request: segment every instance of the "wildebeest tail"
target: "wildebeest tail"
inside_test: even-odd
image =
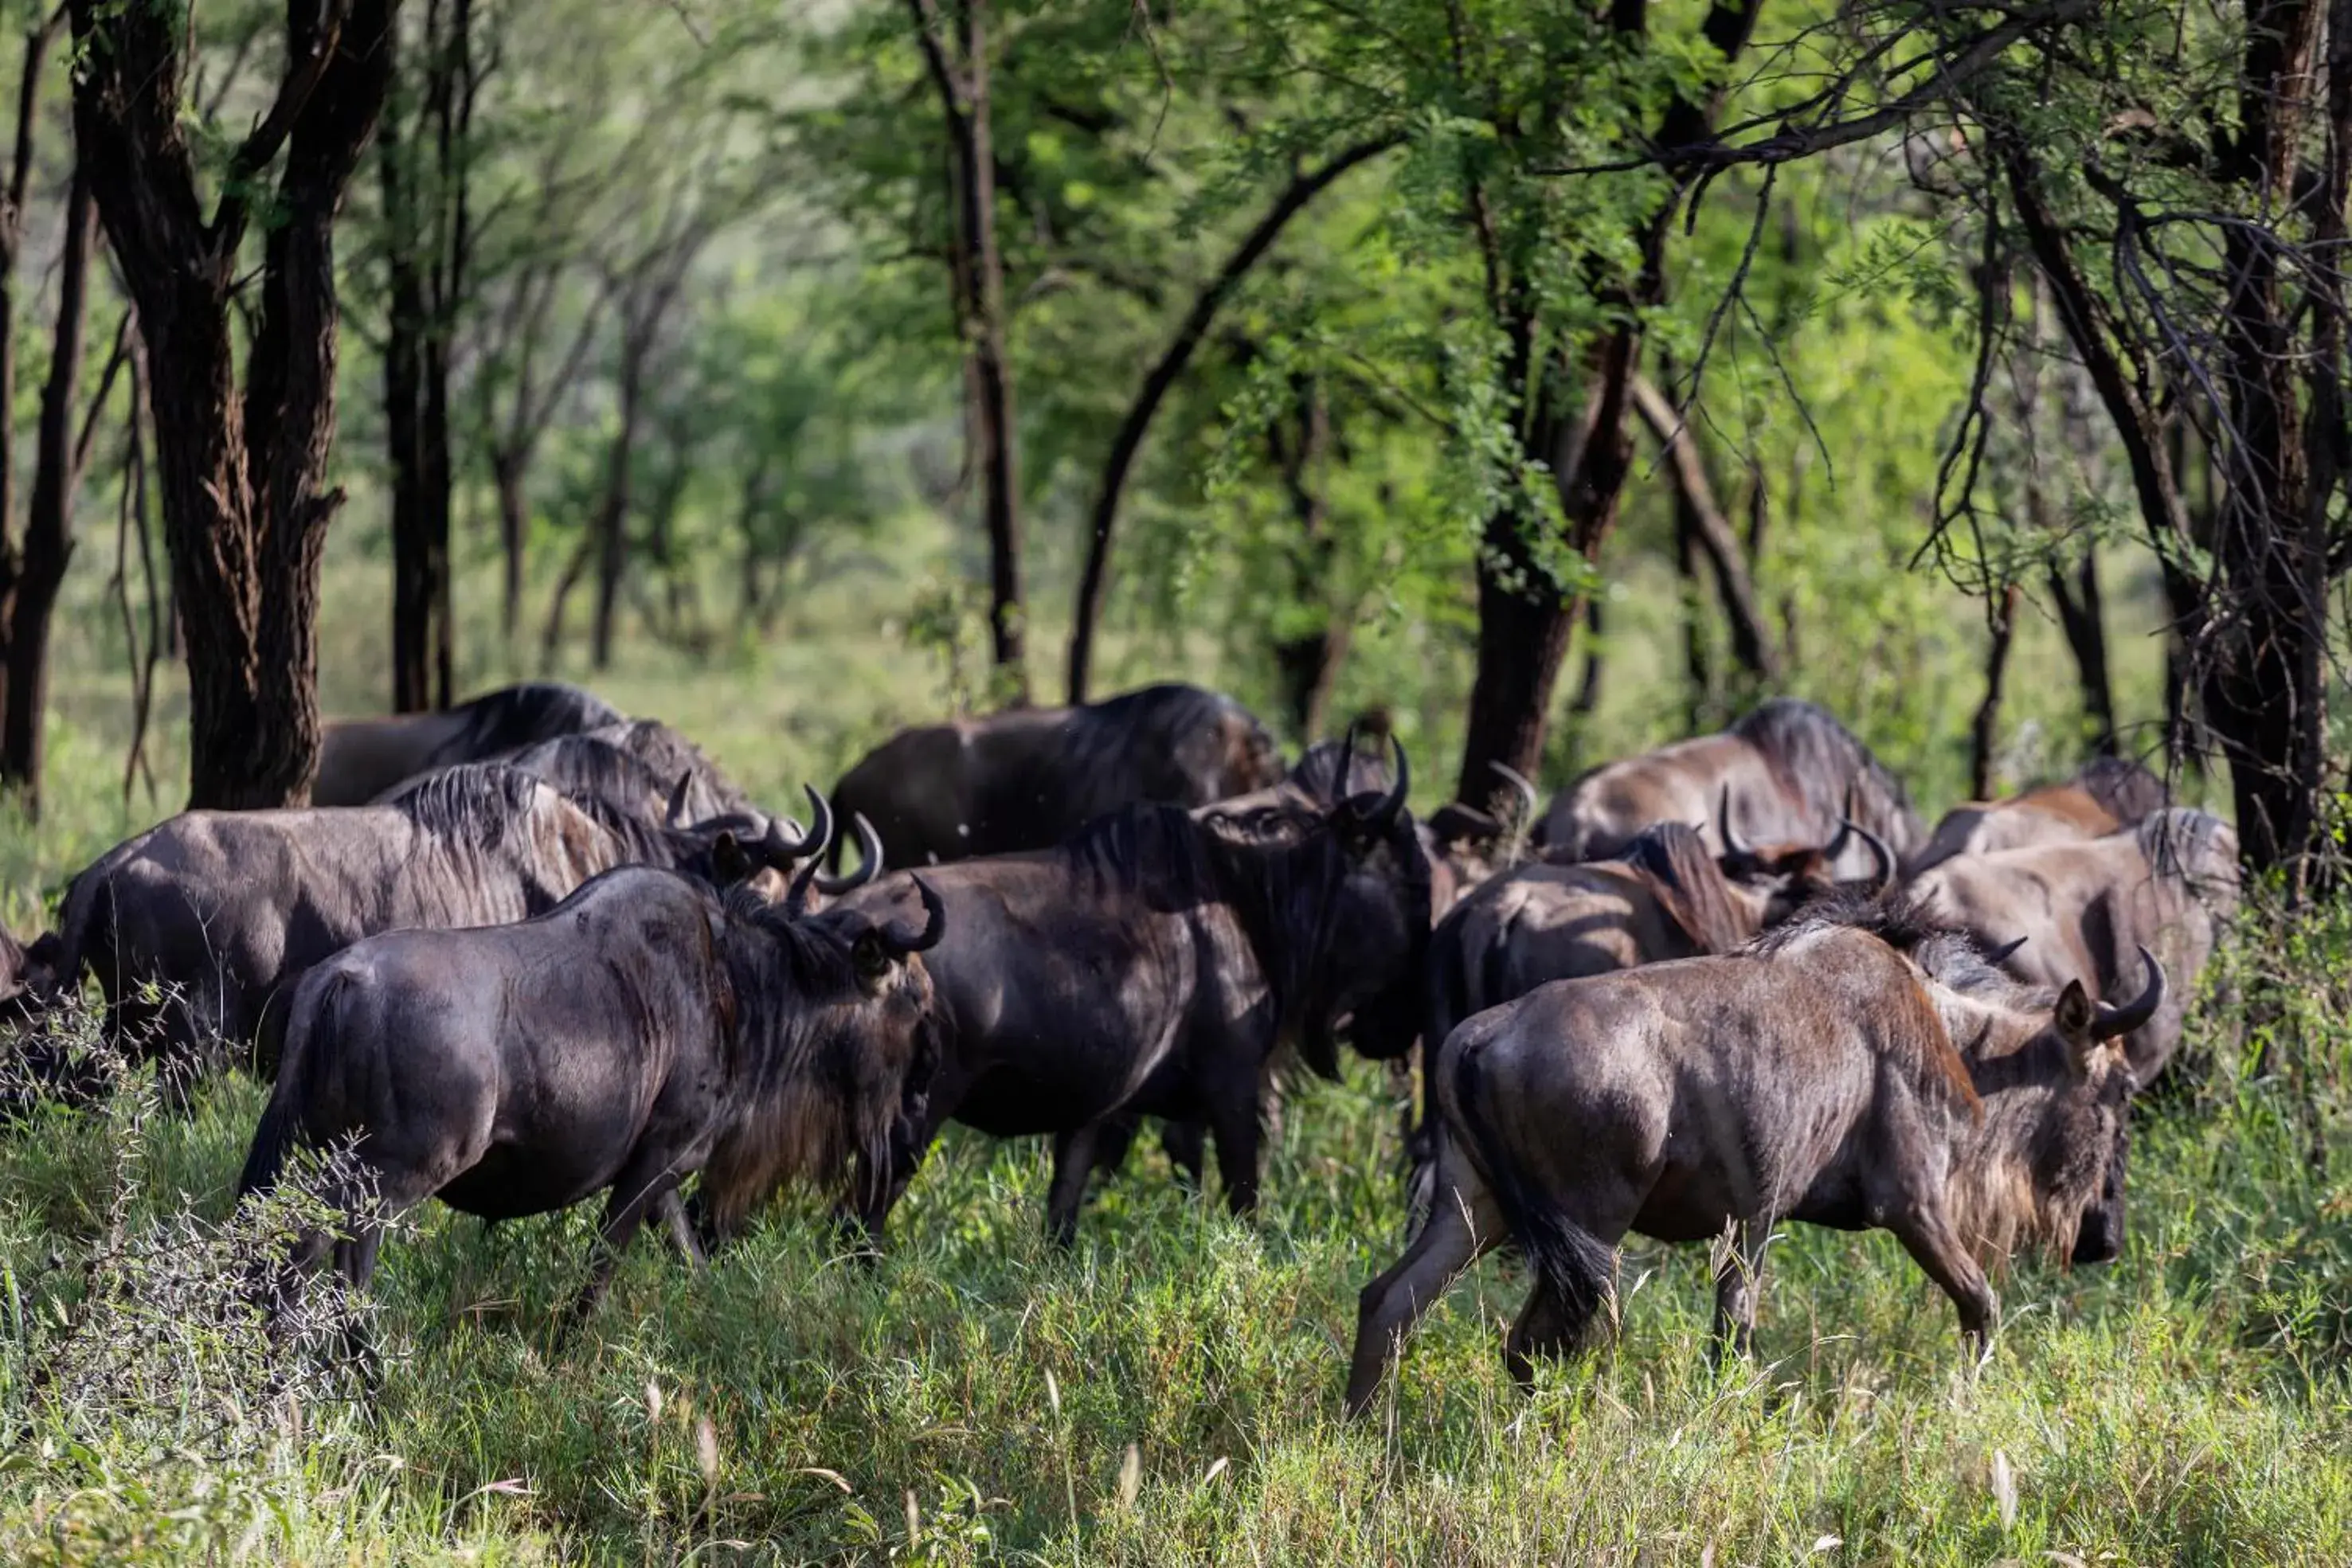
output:
[[[260,1119],[239,1178],[236,1193],[238,1198],[273,1187],[295,1143],[299,1122],[290,1095],[284,1092],[274,1092]]]
[[[349,988],[346,977],[331,962],[299,983],[289,1011],[282,1051],[270,1099],[258,1124],[237,1186],[238,1197],[273,1186],[300,1136],[305,1081],[322,1021],[331,1020]]]
[[[1527,1181],[1498,1140],[1483,1104],[1482,1041],[1463,1051],[1454,1069],[1455,1100],[1472,1155],[1521,1248],[1572,1321],[1585,1321],[1607,1302],[1612,1291],[1616,1260],[1614,1250],[1572,1219],[1536,1186]]]

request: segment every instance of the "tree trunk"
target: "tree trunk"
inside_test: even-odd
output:
[[[0,782],[17,786],[31,815],[39,815],[51,621],[72,550],[72,505],[79,467],[74,434],[78,385],[83,360],[93,213],[89,184],[78,169],[69,185],[51,360],[40,405],[36,463],[22,554],[7,624],[0,630],[5,643],[5,700],[0,703]]]
[[[1686,691],[1685,732],[1695,736],[1714,729],[1715,683],[1698,562],[1697,519],[1693,499],[1686,488],[1677,486],[1675,500],[1675,559],[1683,617]]]
[[[342,497],[319,489],[333,433],[337,313],[331,228],[350,176],[374,127],[385,96],[394,0],[348,0],[343,5],[289,6],[285,74],[273,106],[227,161],[213,219],[204,221],[184,99],[182,21],[175,8],[68,0],[80,68],[74,78],[77,144],[94,199],[136,307],[148,361],[164,521],[190,672],[192,807],[234,809],[296,805],[306,800],[320,746],[315,685],[319,570],[326,527]],[[256,193],[268,194],[270,212],[241,398],[231,316],[239,248]],[[284,152],[275,193],[261,192],[260,179]]]
[[[2114,756],[2117,749],[2117,727],[2111,685],[2095,547],[2086,545],[2072,576],[2053,561],[2048,571],[2048,585],[2076,666],[2092,751],[2098,756]]]
[[[976,460],[982,480],[982,512],[990,549],[990,630],[992,662],[1012,702],[1028,701],[1022,570],[1023,549],[1012,374],[1007,350],[1003,263],[995,225],[995,174],[990,89],[987,0],[962,0],[960,9],[963,33],[956,59],[950,59],[946,28],[932,0],[908,0],[947,126],[955,215],[949,257],[956,317],[966,354],[968,454]]]
[[[1976,711],[1971,735],[1971,796],[1979,800],[1992,799],[1994,761],[1997,753],[1999,719],[2003,698],[2006,671],[2012,646],[2016,613],[2021,593],[2017,583],[2005,584],[1997,603],[1988,603],[1989,641],[1984,694]]]
[[[526,462],[521,455],[499,446],[489,453],[496,495],[502,562],[502,627],[506,641],[511,644],[522,623],[529,510],[525,484]]]
[[[601,672],[610,667],[620,583],[626,565],[627,525],[631,500],[634,452],[640,415],[644,355],[632,345],[624,349],[619,388],[620,417],[608,456],[605,488],[592,527],[597,562],[597,591],[592,643],[593,667]]]
[[[427,333],[422,201],[408,158],[401,114],[396,108],[384,115],[377,152],[385,232],[387,308],[383,410],[391,481],[390,511],[394,589],[392,613],[392,711],[417,713],[432,707],[430,653],[436,577],[446,570],[445,539],[437,553],[426,518],[423,394],[424,363]]]

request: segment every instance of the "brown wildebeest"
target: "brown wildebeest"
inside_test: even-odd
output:
[[[1118,1135],[1142,1115],[1209,1126],[1229,1206],[1245,1213],[1257,1200],[1261,1085],[1269,1056],[1287,1040],[1316,1071],[1335,1077],[1338,1021],[1408,1004],[1429,930],[1426,863],[1404,803],[1408,769],[1400,751],[1396,781],[1386,795],[1352,794],[1324,812],[1280,806],[1237,824],[1166,806],[1134,805],[1102,816],[1053,851],[965,861],[926,873],[948,909],[948,936],[925,960],[936,988],[940,1056],[902,1160],[885,1192],[857,1218],[875,1238],[938,1129],[951,1118],[997,1137],[1055,1134],[1055,1170],[1047,1203],[1048,1235],[1068,1241],[1106,1132]],[[845,906],[873,911],[899,895],[897,877],[848,896]]]
[[[2174,982],[2166,1004],[2126,1041],[2134,1073],[2143,1085],[2152,1082],[2178,1049],[2198,977],[2213,952],[2219,926],[2235,911],[2239,887],[2237,836],[2230,824],[2204,811],[2172,807],[2155,812],[2131,829],[2092,840],[2050,843],[1952,858],[1911,881],[1910,892],[1938,915],[1984,943],[2024,937],[2002,960],[2002,967],[2023,983],[2053,988],[2078,980],[2096,997],[2115,997],[2135,984],[2137,951],[2157,952]]]
[[[1283,774],[1272,737],[1254,716],[1229,697],[1194,686],[1162,684],[1076,708],[1022,709],[903,731],[866,756],[841,779],[833,797],[843,816],[861,812],[876,824],[891,864],[908,866],[1051,848],[1098,814],[1136,802],[1161,802],[1191,808],[1277,784]]]
[[[497,1219],[549,1212],[610,1192],[593,1264],[572,1316],[585,1316],[645,1217],[657,1214],[690,1258],[700,1252],[677,1198],[677,1184],[700,1170],[704,1205],[721,1232],[780,1181],[797,1175],[830,1184],[858,1162],[869,1182],[881,1167],[909,1084],[927,1070],[930,985],[915,956],[940,940],[940,903],[918,883],[928,917],[921,926],[837,909],[804,915],[812,858],[780,909],[658,868],[628,867],[596,877],[548,914],[518,924],[463,931],[398,930],[359,942],[310,972],[295,995],[285,1062],[240,1176],[239,1197],[271,1186],[295,1146],[329,1146],[347,1137],[376,1182],[372,1206],[352,1192],[324,1195],[352,1220],[345,1237],[307,1231],[276,1291],[280,1306],[331,1249],[352,1285],[367,1285],[385,1219],[434,1195],[459,1210]]]
[[[320,763],[309,802],[315,806],[360,806],[370,802],[404,781],[453,765],[487,760],[551,738],[625,722],[625,716],[586,690],[562,683],[533,682],[499,688],[444,711],[331,722],[323,727]]]
[[[1678,822],[1647,828],[1612,859],[1572,863],[1535,862],[1506,873],[1480,886],[1439,923],[1433,936],[1423,985],[1422,1120],[1408,1141],[1410,1211],[1423,1214],[1431,1192],[1437,1042],[1443,1043],[1464,1020],[1549,983],[1696,956],[1729,953],[1835,886],[1831,872],[1853,835],[1859,835],[1876,861],[1876,875],[1862,891],[1882,893],[1895,874],[1892,853],[1875,836],[1848,821],[1826,846],[1753,848],[1736,839],[1733,855],[1712,856],[1699,831]],[[1736,862],[1747,880],[1726,874]]]
[[[1891,1231],[1956,1304],[1964,1335],[1980,1346],[1998,1305],[1979,1258],[2039,1245],[2064,1257],[2095,1204],[2127,1110],[2133,1074],[2115,1042],[2162,1005],[2164,971],[2149,956],[2146,990],[2128,1008],[2102,1009],[2076,984],[2055,996],[2023,988],[1983,961],[1967,937],[1924,924],[1912,904],[1819,908],[1737,956],[1699,957],[1549,985],[1466,1021],[1443,1046],[1439,1193],[1429,1221],[1401,1260],[1363,1290],[1346,1406],[1354,1415],[1369,1405],[1402,1335],[1477,1257],[1513,1236],[1528,1253],[1536,1283],[1507,1339],[1507,1363],[1525,1383],[1534,1356],[1571,1351],[1613,1291],[1616,1248],[1628,1230],[1672,1242],[1736,1239],[1717,1278],[1717,1345],[1741,1348],[1752,1326],[1765,1241],[1780,1220]]]
[[[1847,817],[1880,839],[1900,857],[1909,854],[1923,834],[1902,784],[1828,712],[1810,703],[1776,697],[1719,734],[1698,737],[1591,769],[1554,797],[1538,836],[1548,859],[1592,861],[1615,852],[1644,828],[1665,821],[1705,825],[1712,852],[1724,853],[1723,827],[1757,842],[1809,845],[1825,843]],[[1856,841],[1836,871],[1843,879],[1866,875],[1864,844]],[[1718,815],[1717,806],[1728,790],[1729,810]]]
[[[386,804],[362,807],[184,812],[113,849],[73,879],[61,913],[54,983],[71,988],[86,967],[100,982],[117,1039],[153,1037],[167,1064],[200,1068],[210,1042],[256,1042],[257,1066],[273,1069],[285,1004],[304,971],[362,937],[403,927],[447,928],[504,924],[544,912],[597,873],[628,863],[676,867],[719,884],[749,873],[748,844],[772,861],[808,852],[831,829],[823,797],[809,789],[819,828],[804,839],[792,837],[782,819],[723,819],[682,830],[651,827],[593,797],[567,795],[543,780],[493,763],[447,769]],[[167,991],[161,1002],[142,996],[150,981]],[[834,881],[842,892],[865,878]]]
[[[688,739],[658,720],[633,720],[550,738],[486,759],[544,779],[570,793],[593,795],[655,826],[680,826],[723,817],[756,817],[761,814],[749,798]],[[390,799],[415,787],[423,779],[415,777],[397,785],[380,799]]]
[[[2089,762],[2071,779],[2037,785],[2002,801],[1968,801],[1945,813],[1925,845],[1911,856],[1905,869],[1906,877],[1915,877],[1955,856],[2100,838],[2135,824],[2168,805],[2168,792],[2162,781],[2136,761],[2099,757]]]

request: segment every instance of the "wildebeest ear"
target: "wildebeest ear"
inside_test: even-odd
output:
[[[711,852],[712,865],[718,880],[723,884],[731,884],[748,878],[757,868],[752,859],[731,831],[721,830],[714,841]]]
[[[2070,980],[2058,998],[2053,1012],[2054,1022],[2061,1035],[2068,1043],[2078,1066],[2086,1065],[2090,1055],[2100,1043],[2093,1037],[2091,1027],[2095,1018],[2095,1009],[2081,981]]]

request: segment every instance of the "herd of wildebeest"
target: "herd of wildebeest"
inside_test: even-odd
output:
[[[0,999],[25,1080],[49,1096],[89,1092],[49,1022],[94,981],[105,1033],[180,1094],[201,1073],[243,1066],[274,1083],[240,1180],[240,1195],[271,1186],[299,1147],[350,1146],[373,1188],[330,1191],[348,1222],[306,1235],[264,1291],[277,1312],[328,1258],[363,1288],[387,1218],[429,1197],[494,1220],[607,1198],[577,1321],[648,1216],[697,1263],[792,1180],[835,1195],[838,1224],[868,1256],[943,1124],[1055,1139],[1045,1226],[1066,1243],[1095,1171],[1116,1168],[1148,1118],[1181,1174],[1199,1183],[1208,1139],[1232,1208],[1256,1203],[1262,1138],[1291,1063],[1337,1077],[1340,1045],[1392,1065],[1406,1104],[1413,1240],[1362,1292],[1348,1408],[1365,1406],[1409,1325],[1485,1250],[1516,1240],[1533,1280],[1506,1350],[1513,1373],[1575,1345],[1610,1299],[1622,1238],[1717,1241],[1718,1348],[1745,1345],[1768,1237],[1779,1221],[1889,1229],[1956,1304],[1965,1336],[1980,1346],[1995,1308],[1987,1271],[2027,1249],[2088,1264],[2121,1249],[2130,1098],[2165,1066],[2237,887],[2235,833],[2127,761],[1952,811],[1927,832],[1895,777],[1822,708],[1778,698],[1715,733],[1588,770],[1541,808],[1533,785],[1500,769],[1492,799],[1411,814],[1407,756],[1376,717],[1286,767],[1266,727],[1229,697],[1169,684],[1078,708],[1023,710],[905,731],[861,760],[801,821],[761,810],[678,734],[566,685],[509,686],[445,713],[329,725],[311,808],[179,814],[111,849],[70,880],[52,930],[22,949],[0,933]]]

